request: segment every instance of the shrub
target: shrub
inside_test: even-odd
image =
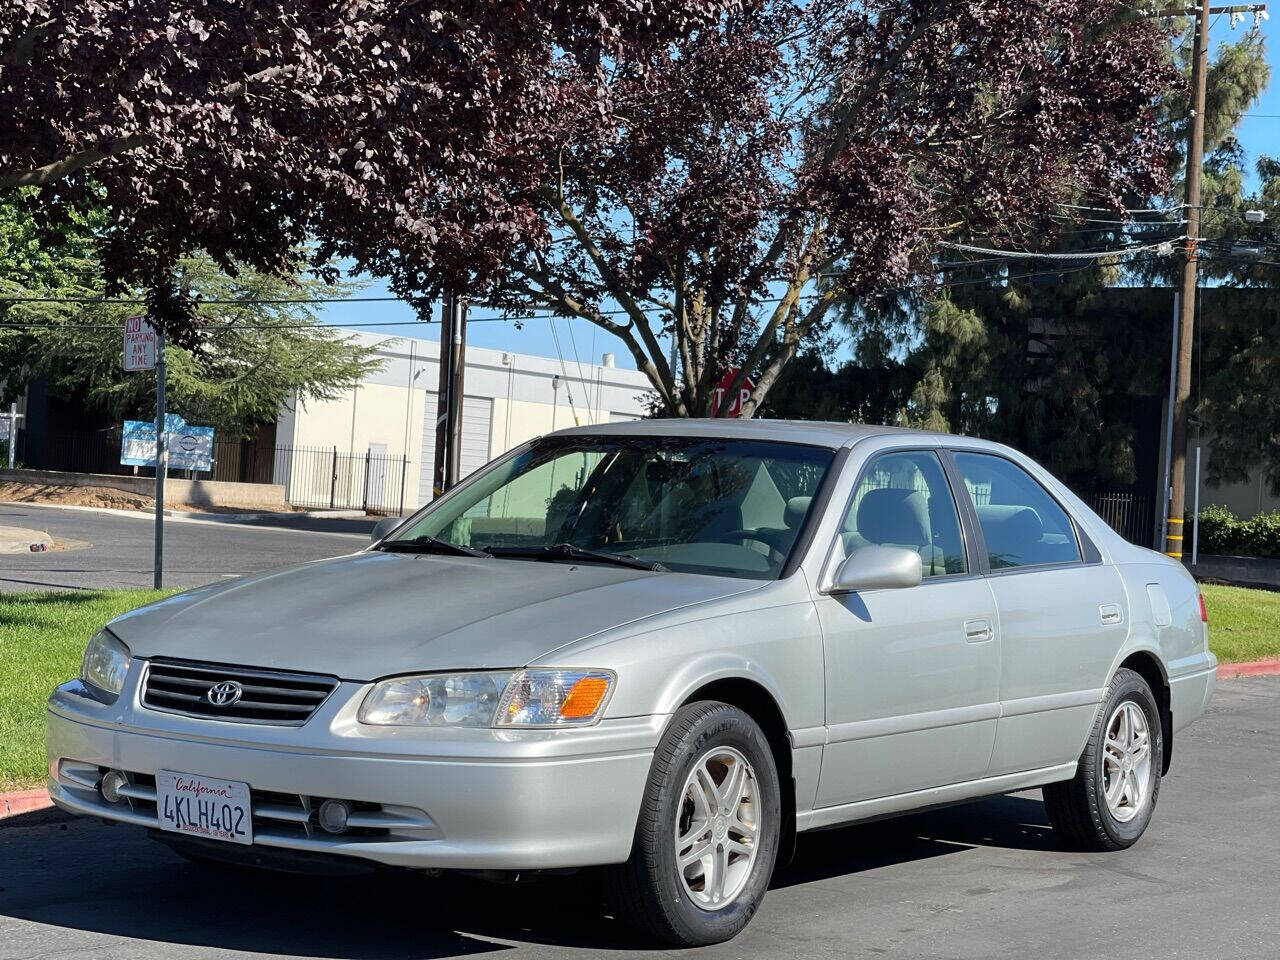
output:
[[[1241,547],[1245,553],[1252,556],[1280,558],[1280,512],[1260,513],[1251,518],[1240,523],[1240,533]]]
[[[1236,552],[1235,537],[1236,529],[1240,522],[1230,510],[1223,506],[1211,505],[1201,510],[1199,518],[1199,549],[1203,552],[1213,554],[1231,554]],[[1190,535],[1193,529],[1192,518],[1189,517],[1185,526],[1186,535]]]
[[[1237,518],[1227,507],[1212,505],[1200,511],[1199,547],[1200,553],[1215,554],[1230,554],[1272,558],[1280,558],[1280,512],[1261,513],[1247,519]],[[1192,530],[1191,518],[1187,518],[1186,531],[1189,536]]]

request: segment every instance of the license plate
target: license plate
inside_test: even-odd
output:
[[[158,770],[155,775],[157,816],[161,828],[168,831],[243,844],[252,844],[252,827],[250,789],[247,783],[215,779],[199,775]]]

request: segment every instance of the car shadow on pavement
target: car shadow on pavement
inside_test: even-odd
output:
[[[777,870],[770,888],[776,889],[969,850],[979,846],[1041,851],[1060,850],[1062,846],[1047,821],[1042,802],[1022,796],[1006,795],[899,817],[803,834],[797,840],[796,855],[790,864]]]
[[[573,947],[600,952],[641,949],[648,945],[609,915],[598,870],[509,884],[391,871],[341,879],[266,873],[188,863],[133,828],[105,827],[84,819],[58,825],[14,816],[0,832],[0,916],[143,941],[255,953],[369,960],[463,956],[509,950],[509,943]],[[801,836],[794,861],[776,872],[773,888],[789,887],[987,846],[1041,850],[1057,848],[1039,802],[1012,795],[902,818]]]

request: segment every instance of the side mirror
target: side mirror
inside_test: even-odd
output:
[[[867,546],[857,550],[842,563],[836,573],[828,593],[842,593],[860,590],[905,588],[917,585],[922,581],[922,564],[920,555],[914,550],[900,547],[880,546]]]
[[[376,543],[388,535],[397,527],[401,524],[404,518],[397,516],[383,518],[376,523],[371,532],[371,541]]]

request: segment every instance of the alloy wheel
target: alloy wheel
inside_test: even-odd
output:
[[[1103,757],[1104,762],[1103,781],[1104,798],[1112,817],[1119,822],[1129,822],[1140,813],[1147,801],[1151,790],[1152,772],[1152,740],[1147,715],[1139,705],[1131,700],[1125,700],[1118,705],[1109,719],[1105,729]]]
[[[750,763],[742,753],[732,747],[718,746],[702,756],[695,764],[685,783],[675,829],[675,846],[677,869],[684,890],[694,904],[705,910],[720,910],[734,901],[750,877],[758,855],[760,805],[756,775]]]

